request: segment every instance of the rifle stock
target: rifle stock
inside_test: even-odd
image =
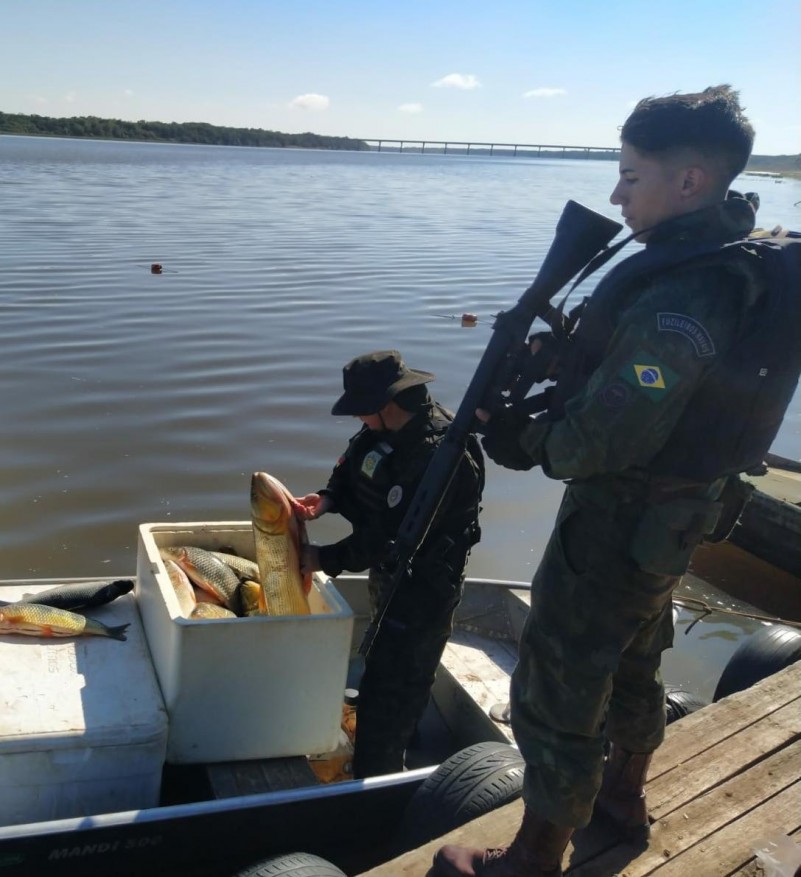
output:
[[[431,460],[402,521],[383,568],[391,571],[390,590],[364,635],[359,651],[363,655],[367,655],[395,590],[425,538],[445,494],[459,466],[469,435],[477,425],[475,414],[477,408],[492,410],[501,403],[514,375],[516,357],[535,317],[547,320],[552,309],[550,299],[599,253],[621,229],[621,225],[573,201],[568,201],[557,224],[554,239],[535,279],[509,311],[499,313],[493,325],[493,333],[453,420]]]

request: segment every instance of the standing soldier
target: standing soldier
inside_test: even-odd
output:
[[[533,337],[531,353],[544,359],[542,373],[555,376],[547,411],[533,420],[508,408],[493,416],[476,412],[487,425],[484,450],[506,468],[524,470],[540,464],[546,475],[568,483],[551,537],[532,584],[532,600],[511,685],[511,724],[525,763],[523,823],[510,847],[490,850],[445,846],[435,856],[433,873],[447,877],[532,877],[561,874],[561,858],[574,829],[588,824],[595,807],[623,833],[647,835],[649,823],[643,788],[652,754],[664,739],[664,690],[659,671],[662,651],[673,643],[671,597],[697,545],[715,528],[728,488],[740,473],[761,463],[778,430],[801,370],[799,327],[776,322],[790,296],[769,265],[772,251],[738,243],[754,229],[753,202],[727,191],[750,157],[754,133],[729,85],[640,101],[622,127],[619,180],[610,197],[644,249],[607,272],[581,313],[577,327],[562,344],[552,336]],[[612,748],[604,761],[605,737]]]

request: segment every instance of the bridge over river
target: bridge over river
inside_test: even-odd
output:
[[[521,144],[468,141],[440,141],[412,139],[358,138],[368,145],[372,151],[376,151],[462,155],[477,155],[573,158],[585,158],[617,160],[620,151],[619,147],[604,147],[544,144]]]

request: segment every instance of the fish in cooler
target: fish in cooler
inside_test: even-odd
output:
[[[236,614],[239,610],[239,576],[224,562],[207,550],[192,546],[173,546],[161,548],[162,560],[172,560],[185,572],[191,581],[201,589],[209,593],[221,603]]]
[[[239,555],[224,551],[213,551],[212,549],[211,554],[221,560],[233,569],[241,578],[254,580],[258,580],[259,576],[259,572],[257,563]]]
[[[166,558],[163,561],[178,601],[180,610],[184,616],[189,617],[197,604],[197,599],[194,588],[185,571],[173,560]]]
[[[189,616],[191,620],[229,619],[238,617],[232,611],[221,605],[211,602],[199,602],[192,611]]]

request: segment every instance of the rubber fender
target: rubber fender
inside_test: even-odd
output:
[[[692,713],[708,704],[708,702],[691,692],[676,686],[665,684],[666,723],[669,724]]]
[[[743,690],[798,661],[801,657],[801,631],[787,625],[774,624],[762,628],[740,643],[726,665],[716,687],[713,697],[715,703],[722,698]]]
[[[513,745],[497,742],[482,742],[461,750],[443,762],[417,789],[408,803],[400,824],[395,834],[393,846],[398,853],[420,846],[426,842],[520,797],[522,792],[525,763],[519,751]]]
[[[313,854],[297,852],[273,856],[251,865],[237,872],[233,877],[346,877],[345,873],[329,861]]]

